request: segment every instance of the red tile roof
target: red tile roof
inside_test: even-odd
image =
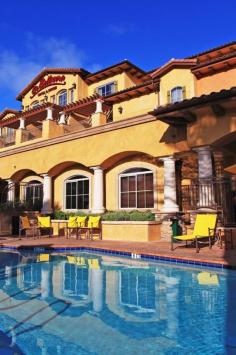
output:
[[[4,108],[4,112],[3,110],[1,114],[0,112],[0,120],[2,120],[2,118],[6,115],[10,113],[14,115],[19,113],[20,111],[14,109],[6,108],[5,110]]]
[[[197,57],[208,54],[208,53],[222,49],[226,47],[228,47],[236,45],[236,41],[233,41],[226,43],[222,45],[215,47],[212,48],[202,52],[200,52],[194,55],[187,57],[185,58],[188,59],[197,58]]]
[[[165,74],[171,70],[175,68],[191,68],[195,66],[196,64],[196,59],[174,59],[174,58],[150,74],[150,76],[154,78],[156,77],[160,77]]]

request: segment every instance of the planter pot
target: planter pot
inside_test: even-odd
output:
[[[123,241],[145,242],[152,241],[156,241],[161,239],[161,235],[160,230],[161,223],[156,221],[102,221],[102,240]]]

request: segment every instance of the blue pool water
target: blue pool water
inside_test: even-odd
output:
[[[106,355],[141,354],[189,354],[199,355],[218,354],[236,354],[236,330],[236,271],[195,267],[184,267],[173,264],[142,261],[108,255],[84,253],[43,253],[39,254],[23,252],[0,252],[0,354],[28,354],[32,355],[61,354],[65,355],[76,354],[102,354]]]

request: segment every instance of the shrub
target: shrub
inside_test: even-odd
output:
[[[150,211],[141,212],[139,211],[133,210],[135,211],[111,211],[106,213],[102,216],[102,220],[107,221],[154,221],[155,219],[155,214]]]

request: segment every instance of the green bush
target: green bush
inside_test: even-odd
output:
[[[154,221],[155,219],[155,214],[150,211],[141,212],[139,211],[133,210],[135,211],[111,211],[106,213],[102,216],[102,220],[107,221]]]
[[[109,211],[103,214],[102,216],[102,220],[107,221],[154,221],[155,219],[155,214],[148,210],[149,211],[142,212],[135,210],[131,211]],[[65,220],[69,219],[69,216],[95,216],[99,214],[96,214],[86,213],[81,211],[71,212],[66,212],[59,210],[55,210],[53,215],[53,219],[61,220]]]

